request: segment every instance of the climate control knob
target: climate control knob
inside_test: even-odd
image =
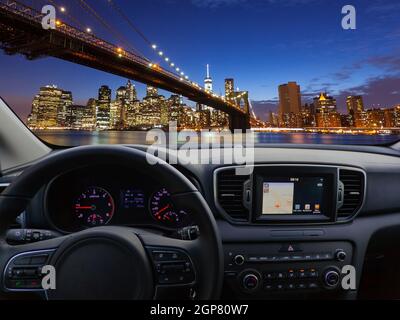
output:
[[[323,278],[324,280],[325,286],[329,288],[335,288],[338,286],[340,279],[340,275],[338,271],[334,269],[329,269],[331,270],[326,271]]]
[[[243,278],[242,282],[243,288],[249,291],[252,291],[257,289],[260,281],[259,275],[258,277],[255,273],[247,273]]]

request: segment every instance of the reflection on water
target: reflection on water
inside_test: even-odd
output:
[[[95,144],[150,144],[154,143],[154,139],[146,141],[147,132],[141,131],[102,131],[98,132],[82,131],[36,131],[35,134],[45,141],[52,144],[62,146],[71,146]],[[294,133],[269,133],[261,132],[255,134],[255,144],[268,143],[283,143],[306,144],[324,144],[369,145],[390,143],[395,141],[400,140],[400,135],[357,135],[335,134]],[[209,143],[215,140],[215,134],[211,133],[207,133],[206,137],[210,140],[201,142]],[[178,144],[186,143],[185,137],[180,137]],[[190,140],[193,141],[193,135]]]

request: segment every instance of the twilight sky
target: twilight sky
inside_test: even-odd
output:
[[[400,103],[400,1],[396,0],[136,0],[114,0],[151,42],[156,44],[195,81],[202,83],[205,73],[205,64],[210,63],[215,92],[223,94],[223,80],[227,77],[235,77],[235,86],[248,91],[258,113],[263,117],[265,112],[276,104],[278,84],[296,80],[301,86],[304,101],[325,90],[338,99],[339,109],[344,110],[344,97],[350,94],[363,94],[367,106],[379,105],[389,107]],[[75,103],[85,104],[88,98],[97,96],[98,86],[108,84],[113,90],[126,83],[126,79],[52,58],[27,61],[21,56],[7,56],[0,52],[0,94],[24,119],[30,111],[32,98],[42,85],[55,84],[64,89],[72,91]],[[91,5],[137,49],[154,62],[161,60],[143,39],[107,4],[107,0],[85,0]],[[58,4],[66,7],[67,12],[79,20],[81,24],[91,27],[95,34],[121,46],[126,47],[91,16],[80,7],[77,0],[53,0]],[[357,8],[357,30],[343,30],[341,26],[341,8],[348,3]],[[52,1],[30,0],[19,0],[39,8]],[[143,96],[145,86],[137,83],[139,97]],[[74,24],[65,14],[59,13],[59,18]]]

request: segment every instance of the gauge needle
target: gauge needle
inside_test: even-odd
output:
[[[92,206],[76,206],[76,209],[92,209]]]
[[[170,205],[169,204],[167,205],[161,209],[157,212],[156,211],[155,216],[157,216],[164,211],[169,208]]]

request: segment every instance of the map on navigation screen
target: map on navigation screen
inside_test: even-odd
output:
[[[270,214],[292,214],[293,212],[294,187],[294,183],[290,182],[264,182],[263,185],[262,213],[263,215]]]

